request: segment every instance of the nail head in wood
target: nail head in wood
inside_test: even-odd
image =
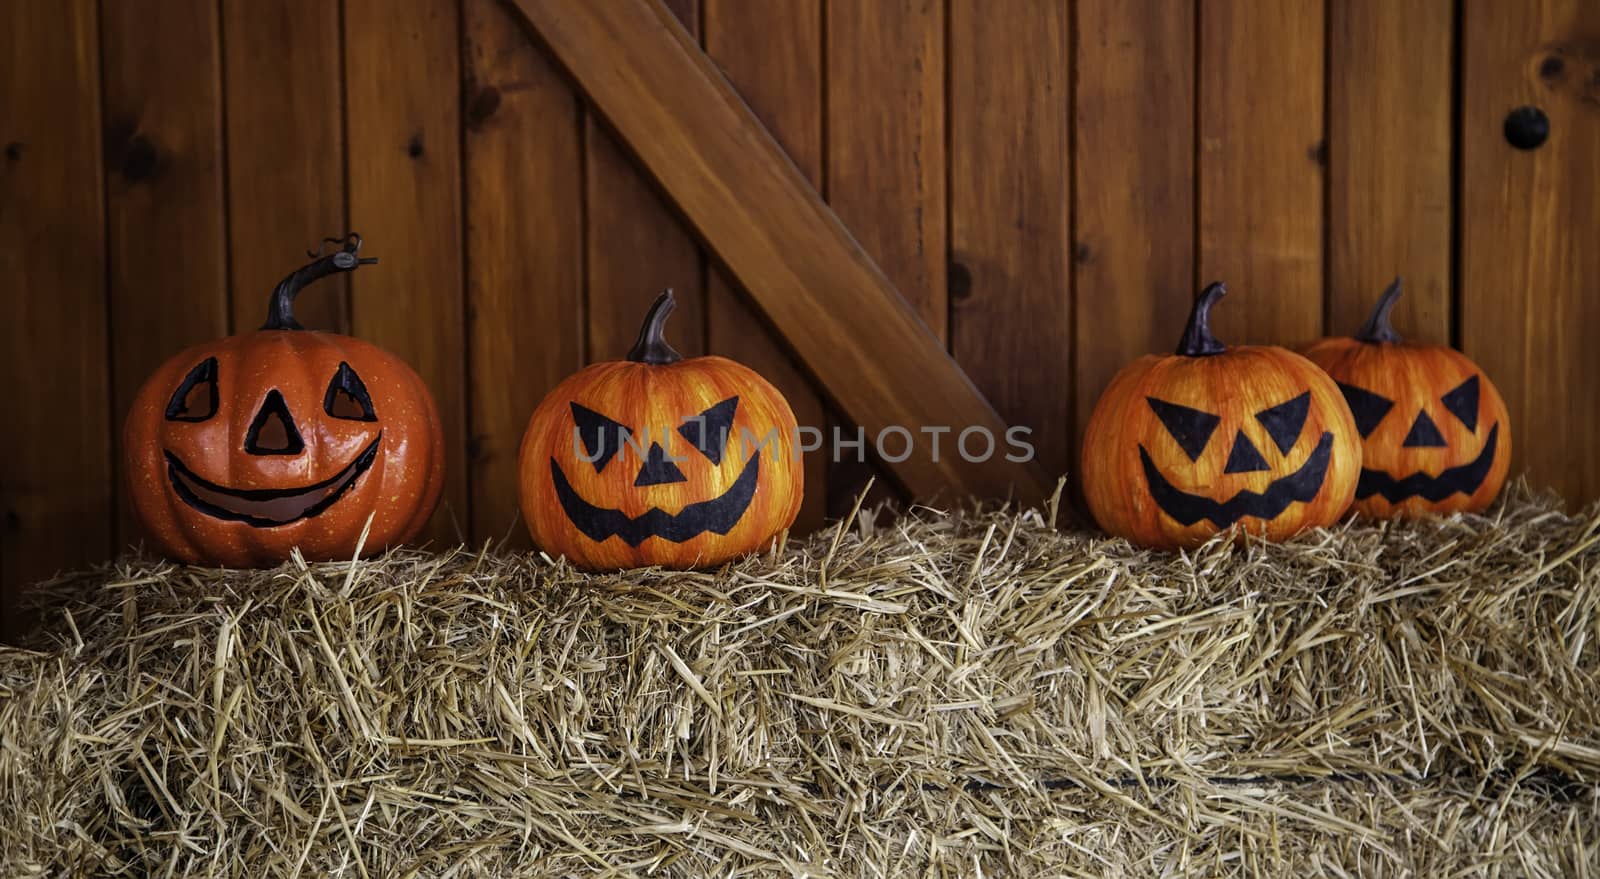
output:
[[[1539,107],[1525,106],[1513,110],[1506,118],[1504,124],[1504,136],[1509,143],[1518,149],[1527,151],[1536,149],[1545,143],[1550,133],[1550,124],[1547,116]]]

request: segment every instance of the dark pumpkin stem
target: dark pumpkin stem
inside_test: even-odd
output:
[[[262,326],[261,330],[304,330],[303,326],[295,319],[293,312],[293,299],[308,285],[332,274],[353,271],[361,265],[375,264],[379,259],[357,257],[363,241],[359,234],[353,232],[342,238],[325,238],[317,251],[306,253],[315,260],[296,270],[278,284],[269,301],[267,320]],[[321,252],[329,244],[339,245],[339,249],[325,257]]]
[[[627,356],[627,360],[654,365],[664,365],[678,362],[683,357],[664,340],[664,324],[676,305],[672,288],[667,288],[656,299],[650,309],[641,328],[637,341]]]
[[[1392,326],[1390,315],[1401,293],[1402,279],[1398,275],[1386,289],[1372,312],[1355,337],[1358,341],[1370,343],[1397,343],[1402,341],[1402,337]]]
[[[1176,355],[1196,357],[1216,355],[1224,352],[1227,347],[1213,335],[1209,324],[1210,310],[1226,293],[1226,286],[1220,282],[1213,282],[1204,289],[1194,303],[1184,334],[1176,351]]]

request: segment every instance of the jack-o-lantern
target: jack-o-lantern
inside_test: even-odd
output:
[[[1173,356],[1146,355],[1122,369],[1101,395],[1088,423],[1082,450],[1083,491],[1092,515],[1106,531],[1143,545],[1167,549],[1194,546],[1231,527],[1277,540],[1336,521],[1351,501],[1360,465],[1360,447],[1354,423],[1335,383],[1311,362],[1287,349],[1269,346],[1226,347],[1210,333],[1208,312],[1226,291],[1219,282],[1206,288],[1194,305],[1182,342]]]
[[[1353,338],[1327,338],[1310,345],[1304,353],[1336,379],[1354,415],[1356,426],[1363,439],[1363,465],[1355,495],[1354,509],[1373,518],[1484,510],[1503,486],[1510,466],[1511,438],[1507,408],[1495,386],[1476,364],[1453,348],[1404,341],[1391,324],[1390,313],[1402,289],[1398,278],[1388,287],[1365,324]]]
[[[150,541],[165,555],[190,563],[239,567],[268,566],[285,561],[296,546],[308,560],[349,559],[360,544],[368,554],[402,543],[419,532],[437,504],[443,484],[443,436],[434,402],[419,376],[397,357],[361,339],[304,329],[293,317],[292,300],[305,286],[321,278],[377,261],[358,257],[360,237],[327,240],[341,247],[288,275],[272,293],[266,322],[259,331],[199,344],[169,359],[148,379],[135,398],[124,428],[123,454],[132,505]]]
[[[795,416],[784,397],[757,372],[717,355],[683,359],[663,338],[664,323],[675,305],[671,289],[656,299],[626,360],[593,364],[564,380],[546,396],[531,417],[520,451],[520,505],[533,538],[542,548],[586,568],[599,570],[658,565],[682,569],[710,566],[768,546],[792,524],[802,501],[803,477]]]

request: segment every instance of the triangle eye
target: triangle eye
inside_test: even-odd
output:
[[[731,431],[739,400],[738,395],[724,400],[706,409],[697,415],[685,418],[683,424],[678,429],[678,433],[691,444],[714,465],[720,465]]]
[[[216,413],[219,403],[219,395],[217,385],[218,363],[216,358],[212,357],[193,367],[174,393],[165,411],[165,418],[170,421],[201,422],[208,420]]]
[[[1338,383],[1340,388],[1354,416],[1358,431],[1363,439],[1367,438],[1394,406],[1394,401],[1380,395],[1353,385]]]
[[[1474,375],[1441,397],[1441,402],[1450,413],[1463,423],[1469,431],[1476,431],[1478,417],[1480,384],[1478,375]]]
[[[1147,397],[1147,402],[1170,434],[1192,461],[1196,461],[1207,445],[1212,434],[1221,421],[1219,416],[1199,410],[1168,402],[1152,397]]]
[[[346,362],[341,362],[325,393],[324,400],[324,410],[329,416],[341,419],[368,422],[377,421],[368,390],[359,376]]]
[[[631,432],[623,425],[599,413],[573,402],[569,404],[575,421],[577,435],[585,450],[584,458],[593,464],[596,473],[600,473],[619,451]]]
[[[1282,454],[1287,454],[1294,446],[1302,431],[1309,412],[1310,390],[1284,403],[1258,412],[1256,416]]]

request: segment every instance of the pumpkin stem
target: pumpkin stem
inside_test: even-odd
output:
[[[353,271],[361,265],[378,263],[378,258],[361,258],[357,255],[362,244],[361,235],[352,232],[343,238],[325,238],[316,252],[306,252],[314,260],[291,273],[278,284],[269,301],[267,321],[262,325],[261,330],[304,330],[303,326],[294,318],[293,301],[303,288],[320,279],[336,273]],[[326,256],[322,255],[323,250],[330,243],[341,248]]]
[[[1177,355],[1194,357],[1216,355],[1224,352],[1227,347],[1212,334],[1209,323],[1210,310],[1226,293],[1226,286],[1221,282],[1214,282],[1204,288],[1194,303],[1184,334],[1176,351]]]
[[[667,288],[656,299],[648,312],[635,344],[628,354],[626,360],[654,365],[666,365],[680,361],[683,357],[664,340],[664,324],[676,305],[672,288]]]
[[[1397,276],[1386,289],[1365,323],[1354,337],[1359,341],[1369,343],[1400,343],[1403,339],[1392,326],[1390,318],[1391,312],[1401,293],[1402,279]]]

